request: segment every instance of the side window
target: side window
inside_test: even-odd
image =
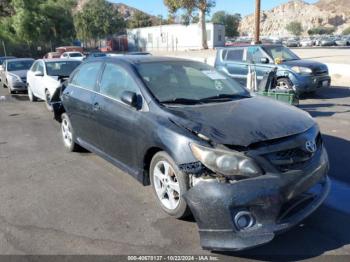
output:
[[[85,88],[89,90],[95,91],[97,79],[101,68],[101,63],[99,62],[94,62],[92,63],[87,63],[83,65],[79,68],[79,70],[74,76],[71,82],[72,84]]]
[[[32,67],[31,70],[32,72],[36,72],[37,71],[37,67],[39,62],[35,62]]]
[[[248,50],[248,60],[254,63],[261,63],[261,58],[265,58],[266,57],[259,47],[249,47]]]
[[[129,91],[133,92],[138,93],[138,86],[127,71],[121,67],[115,64],[111,64],[107,63],[104,70],[100,83],[100,93],[115,99],[120,100],[121,96],[124,91]]]
[[[237,49],[232,49],[227,51],[225,60],[230,61],[236,61],[241,62],[245,60],[244,57],[244,48],[235,48]]]
[[[40,73],[44,74],[44,67],[42,62],[38,62],[37,69],[35,70],[42,72]]]

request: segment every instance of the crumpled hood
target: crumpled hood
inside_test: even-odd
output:
[[[170,119],[179,126],[204,135],[214,142],[220,144],[240,146],[248,146],[253,143],[284,137],[301,133],[312,127],[315,123],[313,119],[305,112],[295,107],[279,102],[274,101],[268,98],[258,97],[254,97],[225,103],[208,104],[197,106],[173,107],[169,107],[168,110],[172,115]]]
[[[327,68],[328,67],[324,64],[319,62],[308,60],[304,60],[300,59],[302,60],[295,60],[287,61],[283,62],[283,65],[286,65],[291,67],[296,66],[306,67],[314,70],[317,69],[322,69],[326,70]]]

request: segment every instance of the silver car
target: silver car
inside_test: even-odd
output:
[[[27,91],[27,72],[33,64],[34,59],[30,58],[21,58],[17,59],[13,59],[7,60],[3,63],[0,77],[1,77],[1,83],[4,88],[8,88],[10,94],[20,91]]]

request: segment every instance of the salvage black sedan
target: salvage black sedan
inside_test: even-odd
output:
[[[61,96],[62,102],[54,105],[56,116],[60,116],[63,141],[66,148],[72,152],[81,146],[103,157],[133,176],[145,185],[151,184],[160,207],[171,216],[182,218],[192,213],[198,225],[202,247],[211,250],[239,250],[263,244],[272,240],[275,234],[296,225],[309,215],[325,200],[330,186],[327,174],[329,167],[327,155],[318,126],[307,113],[291,106],[260,97],[253,97],[237,83],[206,64],[179,59],[144,56],[125,56],[116,58],[96,59],[80,65],[71,76],[67,85]]]

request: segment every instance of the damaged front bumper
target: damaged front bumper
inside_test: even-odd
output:
[[[240,250],[260,245],[271,241],[277,233],[284,231],[298,224],[320,206],[327,196],[330,189],[330,181],[327,175],[329,167],[326,150],[322,147],[304,169],[300,170],[282,173],[267,173],[263,176],[227,183],[223,183],[213,180],[199,182],[187,192],[184,196],[196,220],[199,230],[201,245],[204,249],[215,250]],[[245,217],[242,221],[238,221],[241,217]]]

